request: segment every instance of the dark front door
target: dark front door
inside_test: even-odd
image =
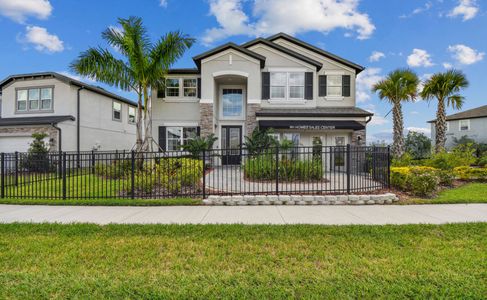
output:
[[[241,163],[241,153],[242,131],[242,126],[222,126],[221,138],[222,144],[222,165],[237,165]]]

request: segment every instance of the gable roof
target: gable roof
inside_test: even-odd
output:
[[[47,125],[56,124],[65,121],[70,120],[68,121],[73,121],[76,119],[70,115],[63,115],[61,116],[52,116],[30,117],[24,117],[4,118],[0,118],[0,126],[9,126],[42,125]]]
[[[481,118],[486,117],[487,119],[487,105],[486,105],[479,107],[468,110],[447,116],[446,119],[448,121],[459,120],[466,119]],[[431,120],[427,123],[432,123],[436,122],[436,118],[435,120]]]
[[[201,66],[201,60],[208,57],[228,49],[233,49],[240,52],[245,54],[260,61],[260,65],[262,69],[264,67],[266,58],[263,56],[259,54],[231,42],[227,43],[217,47],[198,55],[193,57],[193,59],[199,70]]]
[[[110,92],[100,87],[88,84],[64,75],[54,72],[38,72],[36,73],[31,73],[11,75],[6,78],[0,82],[0,88],[2,88],[7,84],[13,81],[20,79],[28,79],[51,78],[55,78],[59,80],[68,84],[74,85],[89,90],[98,94],[106,96],[134,106],[138,105],[133,101]]]
[[[277,39],[281,38],[300,46],[306,49],[321,55],[345,65],[352,68],[356,70],[356,74],[358,74],[366,68],[343,58],[324,50],[303,41],[289,35],[283,32],[276,34],[269,37],[266,39],[272,42]]]
[[[284,53],[290,56],[300,60],[308,63],[316,67],[318,70],[322,68],[322,63],[319,62],[292,50],[272,42],[266,39],[261,38],[257,38],[241,45],[242,47],[247,48],[260,43],[270,47],[274,49]]]

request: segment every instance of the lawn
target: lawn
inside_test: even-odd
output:
[[[487,183],[469,183],[462,186],[456,188],[443,190],[435,198],[431,199],[411,199],[406,201],[406,203],[421,204],[430,204],[453,203],[487,203]]]
[[[179,197],[175,198],[148,199],[112,198],[74,199],[56,199],[18,198],[8,198],[0,199],[0,204],[34,205],[71,205],[94,206],[158,206],[191,205],[201,205],[202,201],[201,199],[185,197]]]
[[[49,224],[0,224],[0,298],[18,299],[61,298],[234,298],[318,298],[457,298],[484,299],[487,292],[487,223],[469,224],[386,226],[309,226],[179,225],[114,225],[102,226],[82,224],[69,225]]]

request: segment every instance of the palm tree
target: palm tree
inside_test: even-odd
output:
[[[447,106],[456,109],[461,109],[464,102],[464,97],[459,94],[460,90],[468,87],[469,84],[464,73],[458,70],[452,69],[442,73],[436,73],[424,83],[424,87],[420,94],[423,99],[430,100],[434,98],[438,99],[438,104],[436,116],[436,125],[435,152],[437,153],[444,150],[446,138],[446,123],[445,100]]]
[[[379,97],[381,100],[386,99],[392,104],[393,122],[393,140],[392,153],[394,157],[400,157],[404,152],[404,140],[403,131],[404,129],[402,107],[402,102],[409,101],[414,101],[417,95],[417,89],[419,82],[417,75],[412,70],[406,69],[398,69],[389,73],[386,78],[373,85],[372,92],[379,92]]]
[[[136,151],[152,149],[153,140],[151,126],[152,88],[164,88],[164,79],[170,66],[183,55],[186,50],[192,46],[194,39],[178,31],[167,33],[156,42],[152,43],[140,17],[131,17],[127,19],[119,18],[118,22],[122,29],[109,27],[102,34],[102,38],[120,54],[125,58],[119,59],[108,50],[100,47],[91,48],[81,53],[77,59],[71,63],[70,67],[74,72],[119,88],[126,91],[134,91],[138,96],[138,108],[136,124]],[[144,123],[144,139],[142,139],[142,119]]]

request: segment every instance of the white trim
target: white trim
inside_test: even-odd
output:
[[[213,77],[217,77],[227,75],[235,75],[244,77],[248,78],[249,77],[249,73],[241,71],[235,70],[223,70],[221,71],[217,71],[213,73],[212,74]]]
[[[308,100],[304,99],[287,100],[286,98],[280,98],[282,99],[275,98],[273,99],[269,99],[268,102],[269,104],[276,105],[283,105],[281,106],[290,105],[302,105],[306,104]]]
[[[325,96],[325,98],[324,96],[325,100],[330,101],[343,101],[345,97],[343,96]]]
[[[339,70],[326,70],[322,73],[325,75],[347,75],[346,72]]]
[[[309,71],[305,68],[295,67],[271,67],[267,69],[269,73],[270,72],[304,72],[302,73]]]
[[[262,100],[260,99],[248,99],[247,102],[249,104],[261,104],[262,102]]]
[[[200,101],[198,102],[208,104],[212,104],[214,103],[213,99],[200,99]]]
[[[256,64],[260,64],[260,60],[254,58],[240,51],[232,49],[227,49],[227,50],[220,52],[214,54],[201,60],[201,64],[204,64],[212,61],[213,60],[225,55],[230,54],[231,54],[242,57],[244,59]]]
[[[300,65],[304,66],[308,68],[312,71],[316,70],[316,66],[313,65],[299,59],[293,57],[285,53],[270,47],[266,45],[261,43],[258,43],[248,48],[249,50],[253,51],[257,48],[262,48],[271,52],[275,54],[290,60]],[[290,49],[288,50],[295,51],[291,49]]]
[[[291,104],[301,104],[306,103],[307,98],[306,100],[304,97],[306,85],[305,78],[305,73],[307,72],[293,71],[288,71],[286,72],[282,70],[275,70],[277,71],[270,72],[270,95],[269,103],[275,103],[278,101],[283,104],[285,104],[288,102]],[[302,74],[303,76],[303,98],[291,98],[290,95],[290,87],[289,78],[291,73],[295,73]],[[282,98],[273,98],[272,95],[272,74],[275,73],[282,73],[286,74],[286,82],[284,86],[285,90],[284,97]]]
[[[181,121],[183,122],[175,121],[171,121],[169,122],[162,122],[162,125],[160,126],[171,127],[197,127],[198,125],[198,123],[196,122],[189,122]]]

